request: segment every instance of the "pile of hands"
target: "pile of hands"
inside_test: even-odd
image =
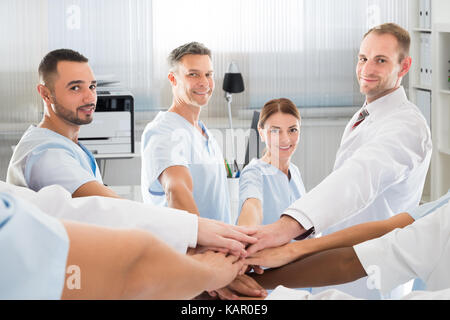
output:
[[[248,227],[230,225],[217,221],[203,218],[199,218],[197,247],[188,251],[189,255],[200,262],[203,268],[208,268],[211,274],[211,283],[205,294],[201,295],[200,299],[225,299],[229,300],[244,299],[264,299],[267,295],[267,291],[251,277],[251,274],[264,274],[264,268],[274,268],[282,266],[292,261],[288,244],[295,236],[287,227],[288,219],[281,219],[274,224]]]

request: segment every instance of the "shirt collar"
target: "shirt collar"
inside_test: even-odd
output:
[[[364,106],[361,110],[364,108],[369,112],[369,116],[373,118],[378,116],[376,115],[384,115],[395,110],[394,106],[397,106],[407,101],[407,97],[405,92],[403,86],[400,86],[399,88],[392,92],[370,103],[365,102]]]
[[[159,111],[161,112],[157,115],[161,114],[161,118],[164,115],[178,119],[179,123],[182,123],[187,129],[188,127],[190,131],[191,130],[195,131],[203,137],[208,141],[210,140],[211,136],[208,130],[204,124],[201,120],[198,120],[198,124],[204,133],[205,133],[206,137],[196,130],[192,124],[182,116],[175,112],[163,111]]]

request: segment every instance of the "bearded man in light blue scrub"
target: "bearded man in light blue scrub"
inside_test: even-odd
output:
[[[36,191],[53,184],[61,185],[75,197],[95,196],[119,197],[114,191],[104,186],[99,169],[92,153],[78,141],[79,130],[81,125],[89,124],[93,119],[97,101],[96,87],[97,83],[93,72],[88,63],[88,59],[78,52],[68,49],[58,49],[48,53],[42,60],[39,67],[40,84],[36,87],[44,103],[44,114],[42,120],[37,126],[31,125],[24,134],[14,150],[7,172],[7,182],[15,185],[29,188]]]
[[[214,89],[213,69],[210,50],[200,43],[191,42],[174,49],[169,56],[170,71],[168,77],[172,87],[173,101],[168,111],[159,113],[154,120],[147,125],[143,133],[141,141],[142,166],[141,175],[141,186],[144,202],[185,210],[203,217],[230,223],[230,207],[226,173],[223,156],[218,144],[206,127],[199,119],[202,108],[206,107]]]

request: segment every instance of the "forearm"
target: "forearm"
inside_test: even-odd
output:
[[[351,247],[359,243],[372,239],[380,237],[396,228],[402,228],[414,222],[414,220],[408,213],[401,213],[385,220],[369,222],[356,225],[333,233],[325,236],[316,238],[303,240],[303,241],[290,244],[293,248],[296,246],[300,248],[298,251],[298,255],[293,254],[293,260],[316,253],[335,248],[347,247]],[[294,248],[291,252],[297,252]]]
[[[158,179],[165,193],[167,201],[169,207],[186,211],[194,214],[199,215],[199,211],[195,202],[193,195],[193,184],[192,177],[188,168],[181,166],[171,166],[164,170],[161,174]]]
[[[78,276],[78,280],[81,286],[78,288],[72,289],[67,286],[64,287],[62,299],[120,299],[125,286],[126,277],[125,272],[140,253],[141,249],[137,240],[141,231],[134,233],[124,230],[117,230],[69,221],[63,221],[64,225],[68,234],[70,241],[70,246],[67,261],[67,266],[77,266],[80,272]],[[66,275],[66,282],[76,279],[75,275]]]
[[[80,197],[95,196],[99,196],[116,198],[120,198],[113,190],[101,184],[97,181],[91,181],[84,184],[77,189],[72,195],[73,198]]]
[[[260,200],[252,198],[253,199],[248,199],[244,202],[238,221],[238,225],[245,226],[253,226],[262,224],[263,216],[262,209]]]
[[[252,274],[252,277],[262,286],[267,289],[272,289],[279,285],[282,285],[293,288],[310,287],[317,287],[344,283],[356,280],[366,275],[365,271],[355,253],[352,247],[342,248],[325,251],[297,261],[280,268],[267,270],[261,275]]]
[[[186,187],[177,186],[177,187],[168,188],[166,192],[166,196],[168,204],[168,207],[187,211],[187,212],[195,214],[199,216],[199,211],[196,204],[191,190]]]
[[[179,254],[167,247],[163,242],[147,241],[142,254],[130,268],[128,272],[126,287],[121,298],[130,299],[191,299],[200,294],[209,286],[211,275],[202,264],[188,256]]]
[[[203,291],[208,285],[210,278],[206,271],[197,261],[176,252],[168,246],[147,232],[136,230],[125,230],[102,228],[89,225],[70,222],[64,222],[70,241],[70,246],[67,266],[74,265],[78,266],[80,271],[81,288],[77,289],[64,288],[62,298],[69,299],[185,299],[194,297]]]

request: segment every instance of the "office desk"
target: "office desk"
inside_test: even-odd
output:
[[[112,183],[109,181],[105,181],[106,173],[106,166],[107,160],[132,160],[141,156],[140,153],[112,153],[94,154],[94,156],[101,174],[104,183],[115,185],[117,181],[122,179],[121,175],[123,174],[123,170],[128,170],[130,167],[125,167],[121,170],[117,170],[117,168],[113,168],[111,172],[111,176],[118,176],[117,179],[106,179],[114,181]],[[134,181],[135,184],[139,183],[139,181]],[[128,175],[130,172],[128,171]]]
[[[138,153],[110,153],[106,154],[94,154],[94,157],[99,160],[118,159],[129,159],[140,156]]]
[[[121,197],[125,199],[131,200],[139,202],[142,202],[141,188],[140,185],[130,185],[128,186],[107,186],[110,188],[115,192]]]

